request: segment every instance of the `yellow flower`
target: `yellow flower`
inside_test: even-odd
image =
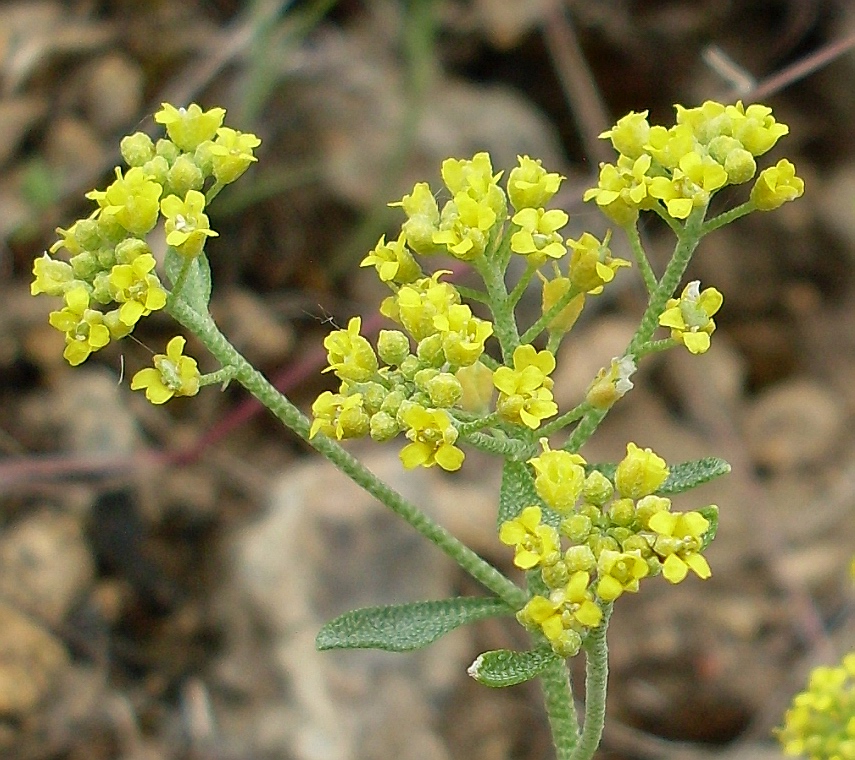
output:
[[[511,170],[507,183],[507,194],[514,208],[518,211],[524,208],[538,208],[544,206],[558,191],[563,177],[556,173],[549,173],[543,168],[539,159],[532,159],[527,156],[518,156],[518,166]]]
[[[345,395],[324,390],[312,405],[313,421],[310,428],[309,438],[315,437],[319,432],[339,440],[362,437],[369,432],[370,420],[368,415],[363,406],[363,397],[361,393]]]
[[[222,127],[216,130],[217,136],[216,140],[207,146],[207,150],[211,157],[213,174],[218,183],[229,184],[239,178],[249,167],[254,162],[258,160],[253,154],[253,149],[261,145],[261,140],[255,135],[251,133],[243,133],[226,127]]]
[[[520,612],[518,616],[524,625],[539,627],[557,654],[564,657],[574,656],[579,650],[582,641],[579,633],[598,626],[602,620],[602,610],[594,601],[589,589],[590,577],[589,572],[577,571],[572,574],[566,586],[552,592],[548,598],[538,595],[533,597]]]
[[[698,354],[706,352],[710,346],[710,337],[716,328],[712,317],[720,308],[724,299],[718,289],[710,288],[700,291],[700,281],[692,281],[684,289],[679,299],[669,299],[664,312],[659,316],[659,325],[670,328],[672,338],[684,344],[691,353]]]
[[[440,214],[436,200],[427,183],[417,183],[411,194],[405,195],[401,201],[389,203],[390,207],[401,206],[408,218],[402,226],[402,231],[410,248],[420,255],[429,255],[443,251],[444,247],[433,242],[433,234],[439,230]]]
[[[31,284],[31,295],[42,293],[53,296],[59,296],[64,294],[66,290],[73,286],[75,281],[72,268],[68,263],[53,259],[45,252],[44,256],[34,259],[33,272],[35,278]]]
[[[521,228],[511,236],[511,251],[526,256],[532,265],[540,265],[548,258],[559,259],[567,252],[563,239],[557,230],[566,225],[569,220],[567,213],[557,209],[547,210],[540,208],[524,208],[514,215],[512,222]]]
[[[186,108],[177,108],[167,103],[162,103],[162,108],[154,115],[154,119],[157,123],[165,125],[166,131],[170,139],[184,152],[193,152],[201,143],[212,139],[221,125],[226,112],[224,108],[214,108],[204,112],[197,104],[192,103]]]
[[[440,336],[444,356],[448,363],[455,367],[469,366],[477,361],[484,352],[486,340],[493,334],[493,324],[472,315],[470,307],[465,304],[451,304],[445,312],[438,313],[433,320],[434,325]]]
[[[497,214],[485,199],[476,200],[464,193],[458,193],[444,208],[438,231],[432,234],[432,243],[444,246],[450,255],[464,261],[470,261],[480,256],[485,252],[490,230],[497,221]]]
[[[709,201],[712,194],[726,184],[728,180],[727,172],[717,161],[696,151],[691,151],[680,158],[671,178],[661,176],[652,178],[649,185],[649,193],[651,197],[664,201],[668,214],[676,219],[686,219],[694,208],[705,206]]]
[[[163,404],[174,396],[192,396],[198,393],[200,386],[200,375],[196,360],[182,354],[186,341],[184,337],[176,336],[167,343],[166,354],[156,354],[153,359],[154,366],[140,370],[134,376],[131,383],[131,390],[144,389],[146,397],[152,404]]]
[[[788,202],[802,196],[804,189],[804,181],[795,175],[795,167],[791,162],[782,158],[774,167],[767,168],[760,173],[752,190],[750,197],[758,210],[765,211],[773,210]]]
[[[710,578],[711,571],[706,560],[700,553],[704,535],[709,527],[709,521],[698,512],[674,513],[662,510],[655,513],[648,520],[648,527],[657,534],[653,547],[654,551],[664,560],[662,567],[664,577],[670,582],[676,584],[683,580],[690,569],[701,579]]]
[[[169,195],[161,201],[161,209],[165,217],[166,242],[184,256],[191,258],[200,254],[208,237],[217,236],[218,233],[210,229],[209,220],[204,212],[205,196],[197,190],[189,190],[183,201],[177,195]]]
[[[627,444],[627,455],[618,465],[615,474],[615,486],[621,496],[633,499],[638,499],[654,493],[667,479],[669,472],[668,466],[662,458],[657,455],[649,448],[641,449],[635,444],[631,442]]]
[[[455,471],[460,468],[464,459],[464,453],[454,445],[459,435],[446,411],[438,409],[427,409],[417,404],[411,404],[401,412],[400,419],[407,428],[406,435],[411,442],[400,451],[400,458],[405,468],[412,469],[418,466],[430,467],[437,463],[445,471]]]
[[[64,293],[66,306],[61,310],[52,312],[49,316],[49,324],[66,335],[66,346],[63,355],[70,365],[77,366],[87,359],[90,354],[107,345],[110,340],[110,331],[104,323],[104,316],[100,311],[88,309],[90,297],[86,288],[81,284]]]
[[[421,269],[407,248],[405,233],[402,231],[397,240],[387,244],[385,240],[385,235],[381,237],[376,247],[360,263],[360,267],[374,266],[381,281],[402,284],[410,283],[423,276]]]
[[[417,342],[438,332],[435,322],[437,316],[445,313],[452,305],[461,303],[460,296],[454,286],[446,282],[439,282],[439,278],[449,270],[438,270],[432,275],[401,287],[396,294],[383,301],[380,310],[382,314],[402,325]]]
[[[552,393],[553,381],[548,376],[555,368],[555,356],[546,350],[538,352],[532,345],[526,344],[516,347],[513,357],[514,368],[500,367],[493,373],[493,383],[500,393],[497,403],[497,410],[505,419],[516,424],[522,424],[534,430],[538,427],[543,419],[557,414],[558,408],[553,399]]]
[[[566,513],[573,509],[584,487],[585,481],[585,460],[580,455],[561,450],[554,451],[550,449],[547,439],[543,438],[540,443],[544,450],[542,454],[529,460],[536,473],[535,478],[535,487],[538,494],[549,507],[561,514]]]
[[[605,163],[601,164],[598,186],[586,191],[583,196],[584,201],[594,200],[606,215],[622,226],[633,223],[637,218],[640,209],[651,207],[652,202],[649,197],[648,187],[651,180],[648,174],[652,163],[650,155],[644,154],[634,160],[622,155],[616,165]]]
[[[638,113],[631,111],[630,113],[618,120],[614,127],[600,134],[599,138],[609,138],[616,151],[634,160],[643,155],[650,133],[650,126],[647,120],[648,110]]]
[[[378,360],[371,345],[366,338],[360,335],[361,317],[352,317],[349,322],[346,330],[338,330],[331,333],[324,339],[324,345],[327,350],[329,365],[323,372],[333,371],[340,379],[361,382],[369,380],[374,376],[378,369]]]
[[[108,277],[110,291],[115,301],[122,304],[119,310],[119,318],[125,325],[133,326],[140,318],[164,307],[167,299],[166,294],[153,270],[156,262],[152,254],[139,254],[130,264],[117,264],[113,266]]]
[[[603,550],[600,554],[598,560],[598,571],[597,594],[601,600],[608,602],[615,601],[624,591],[633,593],[637,592],[639,587],[639,580],[647,576],[649,571],[647,563],[639,552],[620,552],[609,550]]]
[[[559,560],[559,536],[557,530],[551,526],[541,524],[542,511],[537,505],[524,508],[518,517],[502,523],[499,533],[500,540],[503,544],[515,547],[514,563],[519,569],[528,570],[543,564],[551,564]]]
[[[100,208],[100,215],[114,220],[132,235],[144,236],[156,225],[159,209],[158,202],[163,191],[162,186],[148,176],[142,168],[136,167],[129,169],[123,178],[120,167],[116,167],[116,180],[104,191],[90,191],[85,197],[96,200]]]
[[[612,281],[618,268],[630,267],[630,262],[620,258],[613,258],[608,244],[610,237],[608,233],[601,243],[593,234],[585,232],[578,240],[568,239],[566,244],[573,250],[568,267],[568,275],[574,287],[583,292],[594,295],[600,294],[603,290],[604,286]]]
[[[776,733],[786,755],[807,755],[813,760],[846,760],[855,757],[855,653],[848,653],[837,667],[818,667],[813,670],[806,690],[796,695],[784,718],[784,724]]]

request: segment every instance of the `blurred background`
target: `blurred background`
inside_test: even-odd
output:
[[[437,186],[440,161],[489,149],[498,171],[528,153],[567,177],[557,203],[571,214],[571,234],[606,231],[606,220],[580,198],[612,151],[597,135],[627,111],[649,109],[651,122],[670,124],[676,102],[692,107],[707,99],[764,101],[791,130],[760,166],[788,156],[806,181],[805,197],[771,214],[755,214],[705,239],[689,274],[725,293],[711,352],[698,358],[677,350],[643,363],[636,385],[584,452],[589,460],[617,461],[630,439],[673,462],[715,454],[734,464],[732,475],[681,497],[677,507],[721,506],[720,535],[708,553],[714,577],[674,587],[655,580],[617,606],[610,632],[612,664],[606,736],[599,757],[614,760],[779,757],[770,733],[813,665],[836,661],[855,644],[850,561],[855,551],[855,288],[855,57],[855,10],[847,0],[600,0],[378,0],[126,2],[8,0],[0,5],[0,600],[0,750],[6,758],[86,760],[536,760],[553,756],[536,684],[491,691],[465,676],[467,665],[484,649],[525,646],[525,633],[511,620],[458,630],[421,654],[315,653],[313,640],[321,623],[351,607],[483,592],[440,554],[337,475],[235,386],[155,408],[126,386],[177,331],[166,316],[154,313],[127,339],[72,370],[61,357],[63,336],[46,324],[55,299],[29,296],[32,263],[66,226],[92,209],[82,194],[111,181],[121,135],[155,128],[151,114],[164,102],[227,107],[226,125],[260,135],[259,162],[211,206],[214,316],[239,349],[305,409],[324,387],[322,336],[357,313],[368,321],[385,291],[358,263],[383,233],[396,235],[401,210],[386,207],[422,179]],[[396,448],[352,445],[352,451],[489,559],[511,573],[510,554],[493,533],[498,464],[471,453],[460,473],[402,472]],[[559,358],[555,390],[562,409],[575,405],[596,370],[623,348],[645,303],[637,273],[622,269],[614,286],[589,304]],[[641,231],[655,266],[667,261],[673,238],[654,218]],[[522,309],[536,317],[540,294],[532,291]],[[216,367],[190,342],[205,371]],[[744,200],[734,188],[721,206]]]

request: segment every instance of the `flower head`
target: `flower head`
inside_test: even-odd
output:
[[[514,564],[520,569],[529,570],[537,566],[556,562],[559,557],[559,534],[552,526],[541,524],[542,510],[536,506],[528,506],[515,518],[502,523],[499,533],[500,541],[506,545],[515,547]]]
[[[513,359],[514,368],[500,367],[494,372],[493,383],[500,392],[496,410],[508,421],[524,425],[534,430],[540,425],[543,419],[557,414],[558,408],[554,401],[551,390],[553,383],[549,376],[555,367],[555,356],[548,351],[544,350],[539,352],[528,343],[515,348]]]
[[[634,593],[638,591],[640,580],[648,575],[649,571],[648,565],[639,552],[621,552],[610,550],[603,550],[599,555],[597,568],[598,576],[596,591],[600,599],[607,602],[614,601],[624,592]]]
[[[465,454],[453,444],[459,435],[446,411],[439,409],[427,409],[417,404],[410,404],[400,414],[401,421],[406,428],[406,436],[411,442],[400,451],[401,460],[407,470],[419,466],[430,467],[437,463],[445,471],[456,471],[461,467]]]
[[[31,295],[43,293],[53,296],[60,296],[76,282],[74,276],[71,265],[65,262],[53,259],[45,252],[44,256],[34,259],[33,272],[35,278],[31,284]]]
[[[511,251],[526,256],[531,264],[538,265],[550,258],[559,259],[567,252],[563,239],[557,230],[566,225],[569,219],[567,213],[557,209],[547,210],[540,208],[524,208],[514,215],[512,222],[521,228],[511,236]]]
[[[580,291],[593,295],[600,294],[603,290],[604,286],[612,281],[618,269],[630,266],[630,262],[624,259],[612,257],[611,251],[608,244],[610,238],[608,233],[602,242],[591,234],[586,232],[578,240],[568,239],[567,244],[572,250],[569,265],[569,277],[573,286]]]
[[[207,151],[210,155],[212,164],[212,171],[216,181],[222,184],[228,184],[238,179],[249,167],[254,162],[258,160],[253,153],[253,149],[261,145],[261,140],[255,135],[251,133],[243,133],[227,127],[221,127],[215,131],[217,136],[215,141],[207,146]]]
[[[665,578],[672,583],[678,583],[684,579],[690,569],[699,577],[703,579],[710,577],[711,573],[708,563],[700,553],[703,542],[703,537],[710,525],[709,521],[697,511],[682,513],[662,510],[653,514],[648,521],[649,528],[657,534],[653,547],[656,554],[663,558],[662,571]]]
[[[804,191],[804,181],[795,175],[795,167],[791,162],[782,158],[774,167],[770,167],[762,171],[757,179],[750,196],[757,209],[763,211],[774,210],[789,201],[794,200],[802,195]]]
[[[615,474],[615,486],[620,495],[633,499],[639,499],[655,492],[667,479],[669,472],[668,466],[662,458],[657,455],[649,448],[641,449],[635,444],[631,442],[627,444],[627,453],[624,459],[618,464]]]
[[[585,481],[585,460],[580,455],[561,450],[551,450],[545,437],[540,441],[544,450],[542,454],[529,460],[535,471],[535,488],[539,496],[550,508],[562,514],[572,510],[582,492]]]
[[[517,211],[526,208],[541,208],[558,192],[563,177],[556,173],[548,173],[543,167],[540,159],[532,159],[527,156],[518,156],[518,166],[511,170],[508,177],[507,186],[507,195],[513,206]]]
[[[132,235],[144,236],[154,227],[157,221],[159,208],[158,202],[163,191],[162,186],[148,176],[141,167],[131,167],[123,177],[120,167],[116,167],[116,180],[104,191],[91,191],[85,196],[98,202],[101,216],[114,219],[123,228]]]
[[[72,288],[65,293],[65,307],[59,311],[52,312],[49,316],[49,324],[65,334],[66,346],[63,355],[70,365],[77,366],[87,359],[90,354],[107,345],[110,340],[110,331],[104,323],[104,316],[100,311],[89,309],[90,296],[85,286],[81,284]]]
[[[333,371],[340,379],[358,382],[369,380],[374,376],[378,369],[378,361],[373,349],[368,340],[359,334],[361,326],[361,317],[352,317],[349,322],[346,330],[337,330],[329,334],[324,341],[324,345],[328,352],[329,365],[323,372]]]
[[[362,394],[354,393],[347,395],[325,391],[318,396],[312,407],[313,419],[308,437],[313,438],[320,432],[330,437],[334,437],[338,440],[361,437],[369,433],[370,421],[369,416],[364,407]]]
[[[659,324],[671,329],[671,338],[684,344],[691,353],[698,354],[706,352],[710,346],[710,337],[716,328],[712,317],[720,308],[724,299],[718,289],[710,288],[700,291],[700,281],[692,281],[686,286],[679,299],[669,299],[664,312],[659,316]]]
[[[163,404],[174,396],[192,396],[198,393],[200,386],[200,374],[196,360],[183,354],[186,339],[181,336],[176,336],[167,343],[166,354],[156,354],[153,359],[154,367],[144,368],[135,374],[131,383],[131,390],[144,389],[146,397],[152,404]]]
[[[186,108],[177,108],[167,103],[163,103],[161,109],[153,116],[156,122],[164,125],[168,136],[182,151],[193,152],[201,143],[212,139],[221,125],[226,112],[224,108],[214,108],[204,112],[198,104],[192,103]]]
[[[784,725],[777,731],[779,740],[786,755],[805,755],[814,760],[844,760],[855,756],[855,653],[848,653],[839,665],[834,667],[818,667],[813,670],[806,690],[796,695],[784,718]]]
[[[166,219],[166,242],[184,256],[191,258],[200,254],[208,237],[217,236],[218,233],[210,229],[208,217],[204,212],[205,204],[205,196],[197,190],[189,190],[183,200],[175,195],[169,195],[161,201],[161,209]]]
[[[406,246],[406,237],[403,230],[395,242],[386,243],[384,234],[376,246],[360,263],[361,267],[374,266],[381,281],[402,284],[410,283],[423,276],[421,269]]]
[[[140,318],[164,307],[166,303],[166,294],[153,270],[156,262],[150,253],[139,254],[130,264],[117,264],[112,267],[107,280],[111,295],[115,301],[122,304],[119,310],[119,318],[126,326],[133,326]]]

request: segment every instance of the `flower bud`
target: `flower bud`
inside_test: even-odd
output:
[[[581,571],[590,572],[596,566],[596,559],[590,547],[584,544],[572,546],[565,552],[564,559],[566,566],[570,572],[576,572]]]
[[[493,372],[483,363],[477,361],[468,366],[462,367],[454,373],[461,385],[462,394],[458,404],[464,411],[485,414],[489,411],[494,390],[493,381]]]
[[[627,456],[618,464],[615,474],[615,485],[617,490],[622,496],[634,499],[638,499],[654,493],[667,479],[669,472],[669,468],[663,459],[657,455],[649,448],[641,449],[635,444],[631,442],[627,444]]]
[[[804,181],[795,175],[795,166],[786,159],[782,159],[773,167],[768,168],[761,172],[751,192],[750,198],[754,203],[758,210],[765,211],[774,210],[789,201],[794,200],[802,195],[804,191]]]
[[[170,166],[178,157],[181,153],[181,149],[173,142],[167,139],[159,139],[155,146],[155,151],[156,155],[165,159]]]
[[[168,191],[183,199],[188,190],[201,190],[205,179],[201,171],[188,154],[184,153],[177,157],[167,173]]]
[[[452,373],[438,373],[425,383],[425,388],[433,405],[440,408],[449,408],[454,406],[463,394],[463,389],[458,379]]]
[[[441,367],[445,362],[445,355],[443,351],[443,340],[442,335],[437,332],[422,339],[417,346],[417,355],[423,364],[433,367]]]
[[[620,526],[627,526],[631,523],[635,516],[635,509],[633,500],[626,498],[614,500],[608,510],[608,514],[613,524]],[[618,536],[614,536],[619,540]]]
[[[400,366],[403,361],[409,356],[410,346],[409,339],[403,332],[396,330],[380,330],[377,341],[377,352],[380,359],[386,364],[390,366]]]
[[[115,257],[116,263],[123,264],[130,264],[139,256],[145,254],[151,254],[152,252],[146,241],[138,238],[127,238],[119,243],[115,248]]]
[[[518,211],[524,208],[536,208],[543,207],[557,192],[563,177],[556,173],[549,173],[543,168],[539,159],[532,159],[527,156],[518,156],[519,165],[510,171],[507,184],[507,194],[514,208]]]
[[[121,154],[126,163],[131,167],[142,166],[153,158],[155,154],[154,143],[148,135],[142,132],[135,132],[134,134],[126,136],[120,141],[120,148]]]
[[[382,443],[391,440],[397,436],[401,429],[397,423],[394,415],[384,411],[380,411],[371,416],[370,420],[369,435],[374,441]]]
[[[582,493],[585,501],[597,506],[602,506],[611,498],[614,492],[614,487],[610,480],[601,472],[594,470],[587,475]]]
[[[568,538],[575,543],[581,544],[587,540],[590,535],[593,526],[590,518],[584,515],[576,513],[569,516],[563,519],[560,524],[560,533]]]

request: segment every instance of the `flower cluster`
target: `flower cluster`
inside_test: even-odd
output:
[[[818,667],[812,672],[807,690],[796,695],[789,710],[785,714],[783,727],[778,730],[778,737],[785,754],[806,756],[812,760],[844,760],[855,757],[855,652],[845,656],[841,664],[836,667]]]
[[[542,275],[544,330],[561,335],[569,330],[581,311],[586,294],[598,294],[626,262],[611,256],[607,238],[602,243],[587,232],[578,240],[564,239],[558,231],[569,221],[566,212],[544,208],[561,186],[562,176],[545,171],[540,162],[522,155],[502,188],[488,153],[478,153],[470,160],[446,159],[440,171],[450,197],[441,208],[427,183],[419,183],[398,203],[407,217],[397,238],[388,242],[384,235],[360,265],[373,268],[393,293],[381,303],[380,312],[402,328],[380,332],[376,350],[360,333],[362,320],[355,319],[326,338],[329,368],[342,382],[337,392],[323,392],[314,403],[311,436],[322,433],[341,439],[368,436],[383,442],[402,432],[409,441],[400,454],[406,467],[439,465],[450,471],[461,466],[464,454],[456,445],[461,425],[488,412],[495,394],[494,422],[530,432],[558,413],[550,376],[556,366],[554,353],[520,341],[505,347],[505,366],[498,366],[485,355],[486,342],[495,332],[495,322],[475,315],[456,287],[445,279],[446,269],[426,274],[418,258],[442,253],[471,264],[480,274],[501,278],[513,253],[525,258],[530,276],[548,261],[554,270],[553,280]],[[562,257],[568,261],[566,276],[557,266]]]
[[[609,138],[619,154],[616,164],[601,164],[598,186],[585,192],[584,200],[594,200],[604,213],[620,225],[633,224],[641,210],[655,210],[673,219],[685,220],[694,209],[706,207],[712,195],[725,186],[746,183],[754,178],[757,171],[756,158],[770,150],[781,136],[788,134],[788,127],[776,121],[768,107],[756,103],[746,107],[740,102],[730,106],[708,101],[696,108],[676,107],[676,123],[670,127],[649,124],[646,112],[628,114],[600,137]],[[789,161],[782,159],[776,165],[761,172],[752,188],[750,200],[757,210],[771,210],[802,195],[804,184]]]
[[[139,319],[166,306],[167,293],[156,271],[156,262],[146,238],[163,217],[167,244],[187,259],[200,255],[207,238],[218,234],[211,229],[205,211],[206,195],[202,192],[207,182],[209,197],[241,175],[255,159],[251,151],[261,143],[257,137],[221,126],[226,111],[218,107],[204,112],[196,103],[182,110],[165,103],[154,119],[166,127],[167,137],[156,142],[140,131],[122,139],[121,153],[129,169],[115,168],[115,180],[104,190],[94,190],[86,195],[98,205],[89,217],[77,221],[67,229],[58,229],[61,238],[41,257],[35,260],[31,293],[63,297],[64,307],[50,314],[49,323],[65,335],[64,357],[72,365],[79,365],[94,352],[132,332]],[[60,249],[66,249],[68,261],[54,256]],[[180,384],[173,393],[183,393]]]
[[[515,549],[514,565],[525,570],[538,569],[548,593],[534,595],[518,614],[521,624],[541,632],[560,656],[576,655],[587,632],[601,623],[604,607],[626,593],[638,592],[640,580],[660,574],[673,584],[685,579],[690,570],[702,579],[710,577],[710,569],[702,553],[711,523],[700,511],[672,512],[670,499],[656,495],[670,473],[665,461],[650,450],[628,443],[626,457],[618,464],[611,480],[596,469],[586,472],[586,462],[580,455],[561,450],[552,451],[543,439],[543,453],[531,460],[537,494],[555,519],[553,524],[547,523],[541,506],[527,505],[516,518],[502,523],[499,540]]]

